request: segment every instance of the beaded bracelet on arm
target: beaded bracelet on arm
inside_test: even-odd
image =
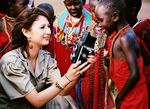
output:
[[[55,86],[61,90],[63,90],[65,88],[63,87],[57,82],[56,81]]]

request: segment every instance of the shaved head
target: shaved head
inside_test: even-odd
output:
[[[123,0],[99,0],[98,6],[104,5],[103,6],[108,9],[109,9],[110,12],[118,12],[121,17],[124,13],[126,9],[126,6]]]
[[[37,7],[47,10],[49,15],[52,16],[54,16],[54,10],[52,5],[48,3],[42,3],[37,6]]]
[[[78,0],[84,5],[86,1],[87,0]],[[69,2],[76,1],[74,0],[64,0],[65,3],[65,1]]]

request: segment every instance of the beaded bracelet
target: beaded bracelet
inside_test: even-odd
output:
[[[56,87],[62,90],[64,89],[57,81],[55,84]]]

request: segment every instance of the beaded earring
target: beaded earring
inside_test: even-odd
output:
[[[33,45],[31,43],[31,37],[28,38],[29,49],[32,49],[33,47]]]

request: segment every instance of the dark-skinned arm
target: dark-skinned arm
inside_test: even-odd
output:
[[[126,59],[130,72],[130,74],[125,84],[122,89],[118,95],[116,99],[116,108],[119,109],[120,107],[120,105],[125,96],[131,91],[138,81],[140,77],[140,73],[139,71],[137,59],[136,47],[137,41],[136,43],[134,34],[131,33],[130,35],[127,35],[120,38],[120,43],[121,49],[122,49]],[[132,35],[134,36],[131,36]]]

